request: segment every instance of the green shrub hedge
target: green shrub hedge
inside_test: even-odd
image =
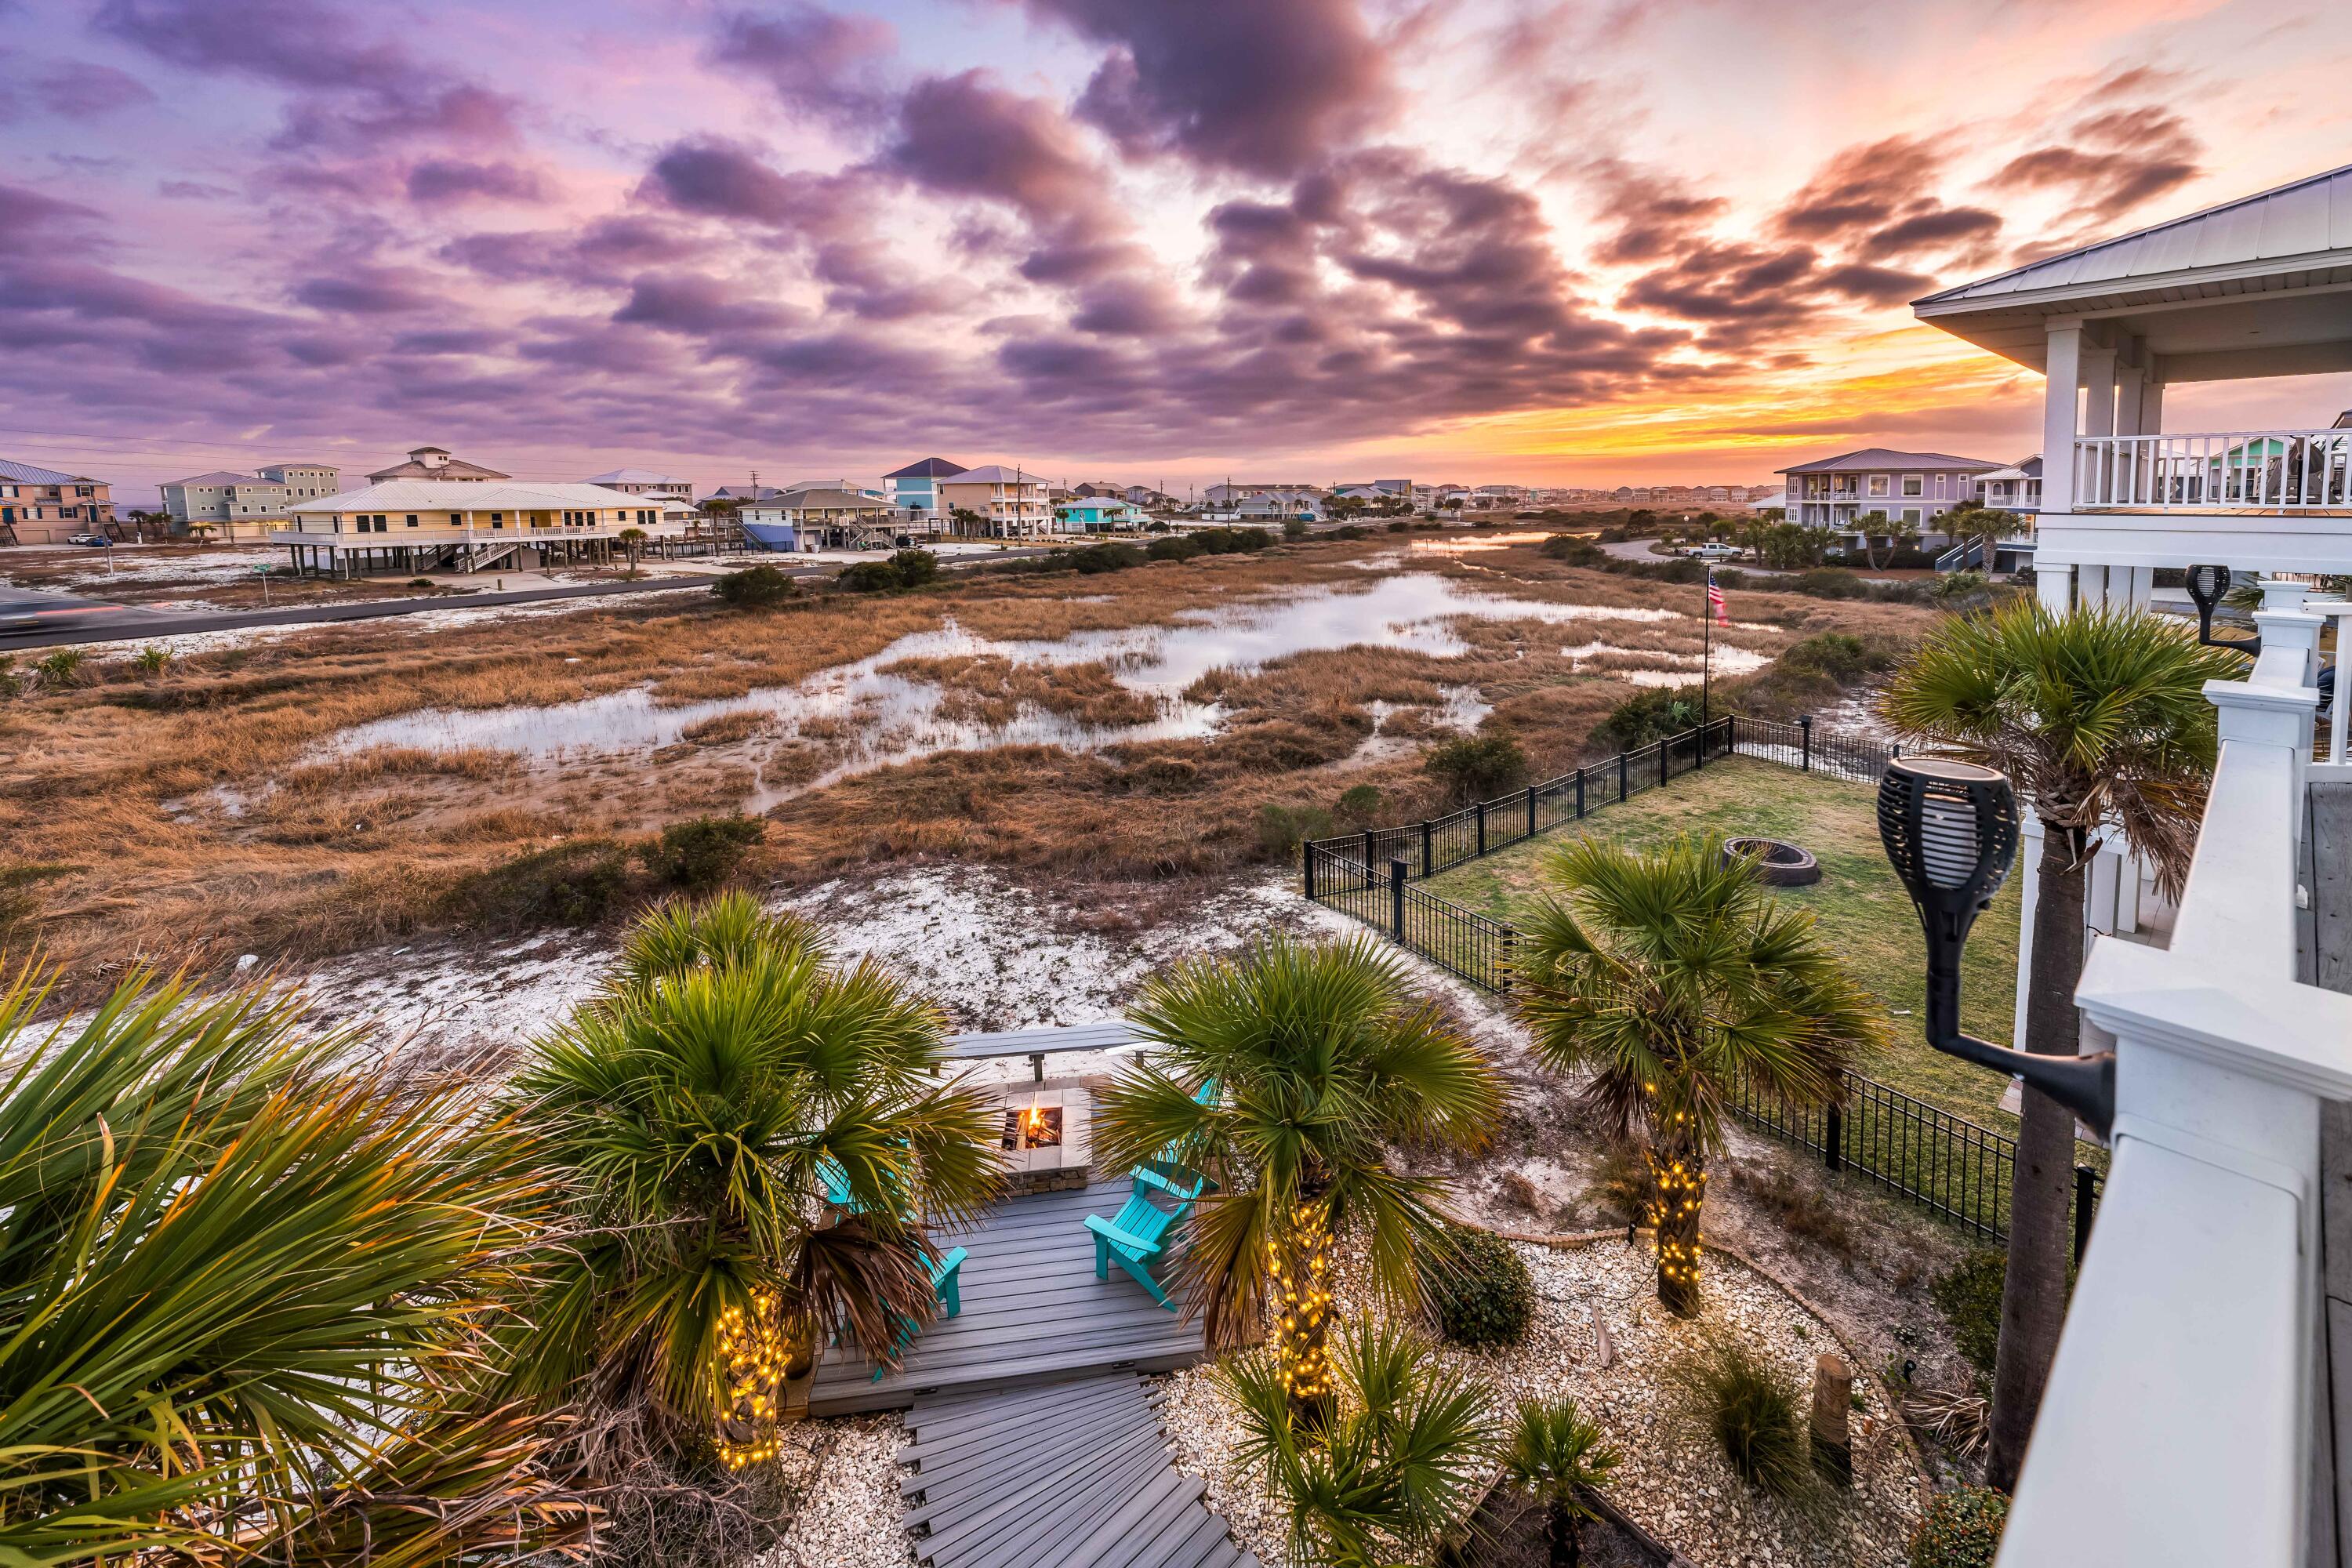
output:
[[[1911,1568],[1991,1568],[2005,1525],[2010,1499],[1990,1488],[1963,1487],[1933,1494],[1913,1542],[1910,1558]]]
[[[1475,1350],[1519,1343],[1534,1312],[1536,1296],[1527,1264],[1510,1243],[1486,1230],[1457,1226],[1447,1232],[1453,1246],[1423,1260],[1423,1281],[1440,1331],[1447,1342]]]

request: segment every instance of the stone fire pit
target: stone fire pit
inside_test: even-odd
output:
[[[1007,1191],[1014,1194],[1084,1188],[1090,1176],[1091,1096],[1083,1083],[1039,1083],[995,1085],[991,1093],[1003,1116],[999,1150],[1008,1170]]]
[[[1726,839],[1722,850],[1727,858],[1755,856],[1759,878],[1767,886],[1795,887],[1814,885],[1821,879],[1822,870],[1815,857],[1801,847],[1781,840],[1758,837],[1743,837]]]

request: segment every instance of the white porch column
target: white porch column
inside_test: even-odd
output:
[[[2047,333],[2042,491],[2044,511],[2055,514],[2071,511],[2074,500],[2074,444],[2076,435],[2082,369],[2083,331],[2079,320],[2063,318],[2054,320]]]

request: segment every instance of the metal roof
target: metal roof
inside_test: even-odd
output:
[[[2001,466],[1988,460],[1936,453],[1909,452],[1873,447],[1775,470],[1780,473],[1818,473],[1848,471],[1951,470],[1986,471]]]
[[[401,479],[374,483],[362,489],[295,504],[287,510],[291,513],[329,515],[362,511],[520,511],[562,510],[605,510],[644,507],[646,500],[594,485],[581,483],[486,482]]]
[[[98,482],[84,476],[77,476],[0,458],[0,478],[16,482],[38,484],[87,483]]]
[[[959,471],[956,475],[943,476],[945,482],[985,484],[1044,484],[1045,476],[1024,469],[1001,465],[988,465]]]
[[[634,483],[653,485],[679,486],[687,484],[685,479],[646,469],[625,468],[590,478],[583,482],[596,485],[609,485],[622,483]]]
[[[210,485],[220,486],[255,482],[255,476],[225,470],[215,470],[165,483],[172,486]]]
[[[2151,226],[2041,259],[1915,300],[1918,319],[2038,370],[2045,361],[2046,317],[2105,318],[2167,359],[2166,380],[2210,379],[2347,368],[2343,345],[2352,335],[2352,298],[2340,286],[2352,283],[2352,164]]]
[[[2049,287],[2078,288],[2091,283],[2352,250],[2352,164],[2116,237],[2029,263],[2007,272],[1934,294],[1914,303],[1917,310],[1949,302],[2024,293]]]

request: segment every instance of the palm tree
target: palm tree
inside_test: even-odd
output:
[[[1361,1244],[1377,1289],[1398,1303],[1420,1300],[1416,1257],[1448,1247],[1437,1182],[1392,1170],[1386,1151],[1397,1140],[1471,1149],[1483,1144],[1501,1105],[1501,1079],[1490,1058],[1428,999],[1413,996],[1404,969],[1368,937],[1316,945],[1272,936],[1235,957],[1194,959],[1150,982],[1129,1016],[1158,1051],[1097,1095],[1093,1134],[1097,1160],[1114,1171],[1158,1159],[1172,1148],[1216,1185],[1200,1198],[1178,1268],[1187,1315],[1199,1314],[1212,1343],[1228,1347],[1250,1337],[1269,1303],[1276,1309],[1276,1366],[1289,1391],[1294,1415],[1310,1426],[1329,1418],[1330,1265],[1334,1245]]]
[[[2072,1056],[2081,1048],[2073,994],[2084,960],[2084,889],[2093,832],[2110,823],[2156,870],[2160,889],[2176,897],[2187,874],[2217,747],[2214,712],[2201,692],[2206,680],[2235,677],[2239,655],[2197,645],[2193,626],[2130,610],[2079,605],[2061,616],[2029,599],[1986,616],[1945,622],[1895,676],[1882,701],[1882,714],[1908,741],[2007,773],[2044,829],[2027,984],[2026,1050]],[[2074,1142],[2073,1114],[2031,1088],[2024,1094],[2009,1222],[2010,1238],[1995,1372],[1988,1477],[1990,1485],[2011,1488],[2022,1460],[2063,1317]]]
[[[620,530],[614,537],[623,544],[629,574],[633,577],[636,574],[641,549],[649,535],[645,529],[632,526]]]
[[[690,1462],[710,1456],[735,1468],[772,1454],[782,1383],[807,1367],[822,1337],[847,1331],[877,1359],[895,1363],[900,1328],[932,1317],[932,1226],[966,1222],[993,1200],[1000,1182],[992,1115],[978,1091],[938,1084],[945,1017],[874,963],[832,963],[814,929],[737,894],[655,910],[628,939],[606,992],[542,1042],[514,1081],[516,1110],[544,1128],[549,1159],[569,1207],[571,1247],[532,1303],[537,1330],[518,1354],[517,1390],[547,1402],[579,1399],[593,1409],[639,1422],[653,1448]]]
[[[1291,1418],[1291,1388],[1277,1356],[1256,1354],[1233,1358],[1220,1367],[1220,1376],[1241,1417],[1240,1458],[1266,1476],[1289,1508],[1289,1558],[1339,1568],[1372,1568],[1399,1561],[1399,1546],[1423,1561],[1436,1541],[1465,1516],[1500,1443],[1489,1389],[1435,1356],[1432,1346],[1401,1324],[1366,1319],[1341,1333],[1333,1359],[1340,1395],[1329,1422],[1308,1441]]]
[[[1524,937],[1520,1016],[1532,1033],[1535,1056],[1559,1072],[1590,1074],[1584,1095],[1624,1132],[1639,1129],[1654,1189],[1650,1215],[1655,1230],[1658,1299],[1672,1312],[1688,1317],[1699,1309],[1700,1221],[1709,1155],[1722,1148],[1722,1109],[1743,1082],[1788,1106],[1820,1106],[1841,1099],[1847,1068],[1885,1036],[1878,1006],[1845,973],[1815,931],[1812,914],[1781,903],[1759,882],[1752,860],[1727,856],[1717,837],[1688,837],[1646,856],[1599,840],[1579,839],[1552,853],[1544,869],[1552,885]]]
[[[1554,1400],[1522,1398],[1517,1405],[1503,1465],[1506,1482],[1533,1495],[1546,1510],[1546,1535],[1553,1568],[1570,1568],[1580,1560],[1580,1528],[1597,1516],[1589,1494],[1606,1482],[1622,1458],[1619,1450],[1603,1443],[1601,1428],[1583,1416],[1571,1398]]]
[[[494,1406],[482,1372],[544,1211],[530,1130],[484,1112],[467,1084],[401,1077],[371,1058],[363,1033],[306,1029],[299,1005],[262,985],[198,999],[180,981],[132,973],[84,1019],[37,1033],[30,1022],[49,997],[45,976],[26,968],[0,990],[0,1037],[11,1049],[0,1084],[0,1562],[58,1564],[152,1553],[176,1561],[406,1564],[476,1559],[473,1552],[561,1544],[584,1529],[589,1512],[547,1480],[525,1413]]]

